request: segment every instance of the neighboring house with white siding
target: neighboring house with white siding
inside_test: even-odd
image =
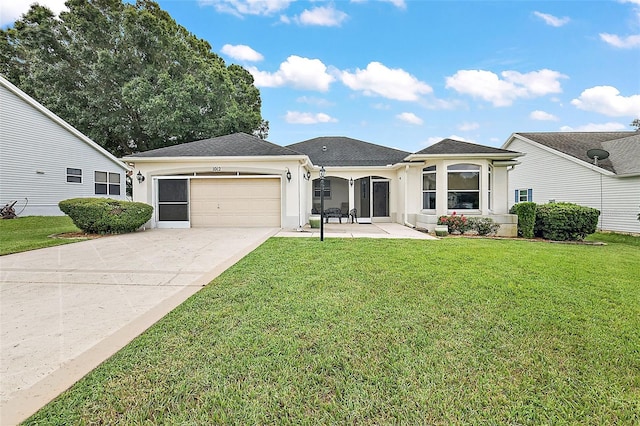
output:
[[[77,197],[106,197],[125,200],[127,166],[79,131],[54,114],[0,75],[0,202],[2,206],[11,201],[18,201],[16,208],[21,216],[34,215],[62,215],[57,203],[65,199]]]
[[[595,208],[601,211],[599,229],[623,232],[640,233],[640,222],[636,219],[640,209],[640,132],[627,131],[625,132],[559,132],[537,133],[513,133],[501,148],[527,153],[520,159],[522,163],[509,172],[510,206],[521,201],[532,201],[538,203],[546,203],[550,201],[570,202]],[[609,152],[609,157],[596,163],[586,153],[593,148]]]

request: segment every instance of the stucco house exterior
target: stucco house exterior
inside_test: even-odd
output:
[[[636,219],[640,209],[640,132],[626,131],[622,132],[561,132],[513,133],[501,148],[527,153],[519,166],[509,172],[509,205],[522,201],[532,201],[538,203],[546,203],[550,201],[570,202],[599,209],[601,213],[599,221],[599,229],[622,232],[640,233],[640,222]],[[588,156],[587,152],[594,149],[603,150],[609,154],[608,158],[596,160]]]
[[[153,227],[241,226],[269,226],[287,228],[299,228],[306,224],[310,215],[319,209],[320,199],[319,175],[321,167],[325,169],[325,208],[339,209],[346,217],[349,210],[356,209],[359,222],[395,222],[432,231],[436,224],[438,216],[453,213],[492,218],[501,225],[500,235],[516,235],[518,217],[508,214],[508,167],[515,166],[522,153],[446,139],[415,154],[345,137],[320,137],[283,147],[244,133],[229,135],[139,153],[123,158],[134,171],[133,201],[147,202],[155,207],[155,214],[149,225]]]
[[[17,201],[16,208],[21,216],[34,215],[54,216],[63,214],[58,207],[58,201],[76,197],[107,197],[125,200],[127,166],[86,136],[47,109],[0,75],[0,202],[2,206],[11,201]]]

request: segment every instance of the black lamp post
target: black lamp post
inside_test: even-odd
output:
[[[323,165],[320,170],[320,195],[321,193],[320,202],[321,200],[320,208],[321,212],[320,213],[320,241],[324,241],[324,189],[325,189],[324,185],[324,181],[326,173]]]

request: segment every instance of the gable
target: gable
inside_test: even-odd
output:
[[[25,132],[34,131],[36,127],[45,133],[58,134],[57,139],[60,143],[60,149],[64,149],[64,144],[71,143],[84,145],[89,148],[89,152],[94,152],[97,157],[101,157],[101,161],[109,161],[124,171],[129,170],[125,164],[96,143],[32,98],[0,75],[0,96],[2,100],[0,104],[3,133],[3,142],[12,144],[25,144],[23,135]],[[39,155],[47,155],[46,151],[38,150]]]

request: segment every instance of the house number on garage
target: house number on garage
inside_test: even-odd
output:
[[[215,172],[220,172],[222,171],[222,167],[218,166],[214,166],[213,168],[212,166],[212,171]]]

